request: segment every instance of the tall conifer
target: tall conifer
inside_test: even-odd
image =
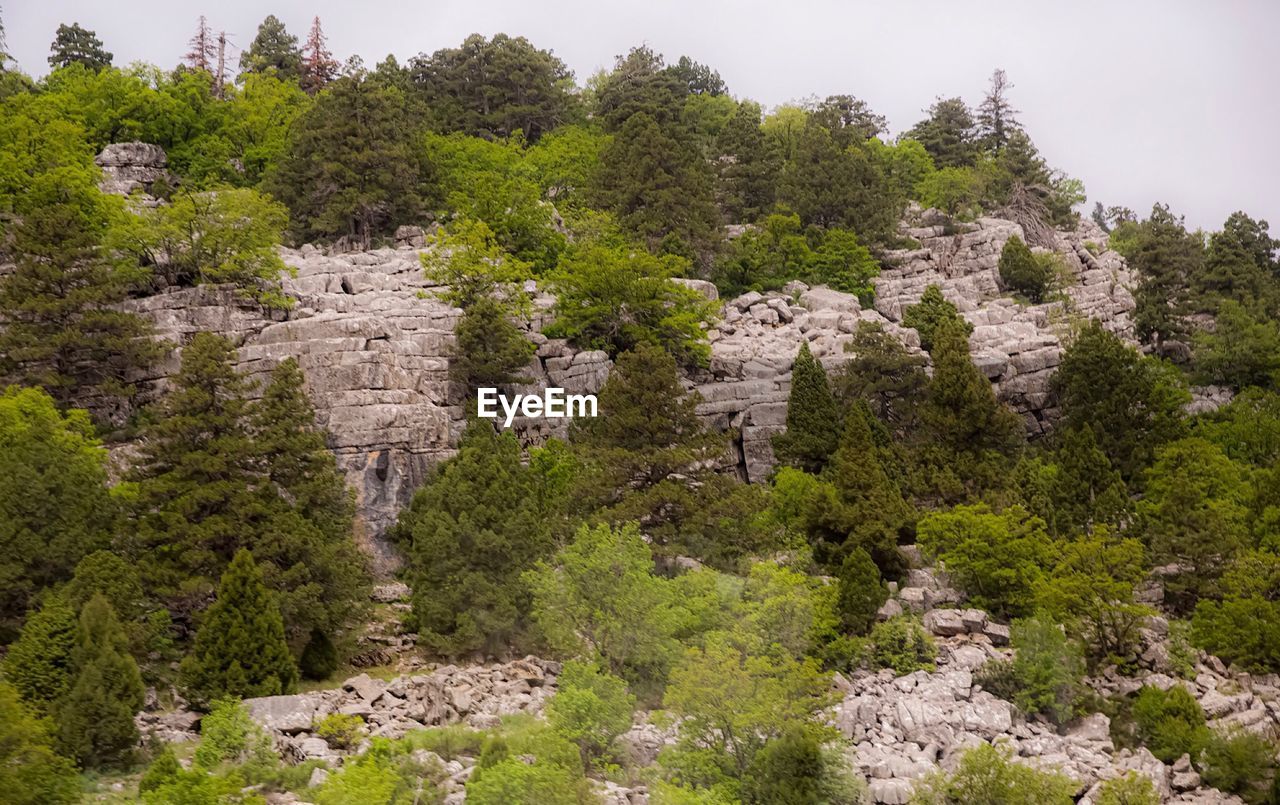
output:
[[[812,473],[820,472],[838,445],[840,431],[840,415],[825,369],[812,355],[807,342],[803,342],[793,366],[785,432],[773,436],[773,448],[779,460]]]

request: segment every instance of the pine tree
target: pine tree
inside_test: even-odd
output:
[[[110,66],[113,59],[113,54],[104,50],[102,43],[93,31],[83,28],[76,22],[69,26],[60,23],[51,46],[51,54],[48,60],[50,67],[55,69],[75,64],[82,64],[89,69],[96,71]]]
[[[921,346],[925,351],[932,352],[934,335],[935,330],[945,321],[956,322],[962,326],[966,335],[972,332],[973,326],[961,318],[955,305],[944,298],[939,286],[931,284],[924,291],[918,303],[907,307],[903,316],[903,325],[915,329],[919,333]]]
[[[62,746],[84,767],[97,768],[122,765],[130,758],[139,736],[133,717],[143,704],[145,691],[139,670],[128,650],[127,639],[108,600],[96,594],[82,610],[73,657],[74,679],[70,691],[57,707]]]
[[[63,595],[55,594],[48,595],[40,607],[30,614],[17,640],[9,646],[0,668],[6,681],[14,686],[27,704],[40,715],[49,715],[69,689],[72,681],[72,654],[75,647],[77,615],[75,610]]]
[[[805,226],[838,227],[852,230],[863,244],[881,242],[891,235],[906,200],[893,191],[880,160],[874,159],[864,144],[842,145],[821,125],[811,122],[801,130],[792,159],[787,162],[779,179],[778,199],[797,213]]]
[[[1014,117],[1020,112],[1013,108],[1007,97],[1008,90],[1013,86],[1009,81],[1004,70],[998,68],[993,71],[990,81],[990,88],[978,108],[977,123],[977,136],[984,149],[990,153],[998,155],[1004,148],[1013,132],[1021,130],[1021,125]]]
[[[903,571],[902,559],[897,550],[897,532],[911,520],[911,509],[881,463],[872,433],[871,416],[864,403],[856,402],[849,408],[838,448],[832,456],[824,477],[830,484],[824,487],[805,516],[807,529],[815,545],[815,559],[838,568],[849,553],[858,548],[866,551],[884,575],[895,578]]]
[[[240,698],[290,693],[297,679],[297,670],[285,639],[284,624],[275,597],[264,585],[261,572],[250,551],[239,550],[221,580],[215,601],[202,616],[191,653],[183,662],[181,681],[196,702],[207,703],[225,696]]]
[[[145,273],[135,264],[121,261],[105,244],[111,224],[121,212],[116,199],[106,198],[97,188],[68,178],[64,171],[39,177],[26,195],[21,221],[11,228],[16,269],[0,278],[0,306],[5,312],[5,328],[0,333],[0,373],[22,384],[43,386],[64,407],[75,401],[91,402],[103,413],[112,413],[117,402],[133,396],[132,373],[149,365],[158,355],[158,347],[149,339],[152,329],[146,319],[114,308]]]
[[[1131,266],[1141,279],[1135,294],[1135,326],[1140,337],[1154,346],[1159,354],[1164,351],[1168,342],[1184,338],[1188,330],[1186,316],[1190,311],[1189,291],[1192,279],[1201,273],[1204,256],[1201,240],[1196,234],[1188,233],[1181,219],[1174,216],[1166,205],[1155,205],[1149,219],[1139,224],[1135,247],[1127,255]]]
[[[715,151],[718,155],[718,199],[724,219],[732,223],[747,223],[756,221],[772,208],[776,194],[777,178],[781,168],[781,159],[775,144],[766,137],[761,127],[760,106],[743,100],[715,140]]]
[[[845,629],[857,635],[867,634],[876,621],[878,611],[888,597],[888,589],[882,580],[880,572],[868,552],[860,547],[854,547],[848,554],[841,565],[838,580],[837,612]]]
[[[803,342],[793,366],[785,432],[772,437],[774,451],[779,460],[811,473],[817,473],[823,468],[838,445],[840,434],[840,414],[824,368],[812,355],[807,342]]]
[[[336,78],[339,65],[326,46],[326,38],[321,29],[320,17],[315,16],[303,50],[301,73],[301,84],[304,90],[313,96]]]
[[[973,166],[980,151],[974,134],[975,124],[971,111],[961,98],[938,99],[927,111],[929,117],[915,125],[905,136],[921,143],[931,156],[937,168]]]
[[[213,73],[213,65],[217,56],[217,46],[216,39],[208,24],[205,16],[201,15],[198,19],[197,31],[189,42],[190,49],[184,57],[186,65],[192,69],[209,73]]]
[[[998,263],[998,270],[1001,282],[1006,288],[1022,295],[1035,305],[1042,302],[1053,281],[1052,265],[1036,257],[1019,236],[1015,235],[1004,243]]]
[[[450,361],[450,378],[467,392],[467,397],[473,399],[475,389],[482,387],[508,387],[514,384],[525,383],[530,379],[519,374],[533,357],[536,347],[510,318],[509,313],[500,302],[491,298],[482,298],[466,308],[455,329],[455,352]]]
[[[284,24],[273,15],[268,15],[259,26],[255,38],[248,48],[242,52],[239,62],[240,79],[251,73],[265,74],[271,72],[284,81],[297,81],[301,79],[302,57],[297,37],[289,34]]]

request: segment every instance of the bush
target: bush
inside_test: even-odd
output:
[[[426,750],[435,753],[447,762],[463,755],[475,757],[479,755],[486,741],[486,734],[462,724],[456,724],[412,732],[406,739],[413,748]]]
[[[1274,801],[1269,796],[1276,781],[1277,765],[1275,745],[1258,735],[1237,728],[1229,732],[1216,732],[1208,741],[1200,760],[1203,779],[1207,785],[1238,795],[1248,803],[1269,803]]]
[[[616,737],[630,728],[636,699],[628,693],[625,682],[591,664],[574,661],[567,661],[558,680],[558,693],[547,703],[547,716],[553,730],[579,747],[584,766],[605,755],[610,749]]]
[[[1164,763],[1172,763],[1185,753],[1195,758],[1210,738],[1201,706],[1182,685],[1175,685],[1166,692],[1151,686],[1144,686],[1139,692],[1134,702],[1133,713],[1138,740]]]
[[[545,764],[528,764],[519,759],[508,758],[489,768],[476,770],[466,784],[466,801],[472,805],[544,805],[551,803],[570,805],[579,801],[579,781],[571,771],[560,766]]]
[[[1123,776],[1105,781],[1099,791],[1095,805],[1159,805],[1160,799],[1153,782],[1148,776],[1135,771],[1131,771]]]
[[[194,758],[197,765],[206,769],[214,767],[224,761],[235,761],[261,749],[269,749],[269,739],[251,718],[242,703],[235,699],[222,699],[213,703],[211,711],[201,720],[201,741]]]
[[[1044,771],[1013,761],[1011,751],[985,743],[964,752],[956,770],[950,774],[938,772],[921,779],[916,785],[911,802],[915,805],[1024,805],[1071,805],[1078,784],[1063,774]]]
[[[1069,639],[1061,626],[1042,616],[1013,622],[1010,641],[1017,652],[1010,671],[1018,687],[1013,700],[1025,713],[1040,713],[1059,724],[1071,718],[1073,700],[1084,670],[1083,656],[1079,644]]]
[[[336,647],[327,635],[319,629],[313,629],[305,646],[299,661],[299,668],[304,677],[311,680],[321,681],[326,679],[336,672],[339,664],[339,656]]]
[[[315,728],[315,735],[324,740],[330,747],[338,749],[345,749],[353,747],[363,734],[363,720],[358,716],[353,714],[331,713],[323,718]]]
[[[1024,296],[1033,303],[1040,304],[1052,287],[1055,277],[1055,261],[1051,255],[1035,255],[1018,236],[1013,236],[1004,244],[998,264],[998,269],[1001,281],[1006,288]]]
[[[872,660],[878,667],[891,668],[900,676],[919,670],[933,671],[937,651],[933,640],[920,623],[908,616],[900,616],[878,624],[873,627],[870,635]]]
[[[768,742],[756,755],[741,782],[741,800],[746,805],[806,805],[817,802],[833,805],[855,805],[863,801],[864,786],[843,768],[840,758],[831,756],[824,748],[820,737],[809,727],[795,726]]]

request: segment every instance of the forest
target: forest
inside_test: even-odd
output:
[[[996,68],[983,98],[939,97],[902,133],[851,93],[767,107],[735,95],[715,67],[637,46],[595,75],[576,77],[556,55],[517,35],[480,36],[406,61],[335,60],[317,17],[302,38],[268,15],[233,65],[202,16],[181,65],[118,64],[94,32],[72,22],[54,31],[47,75],[34,80],[6,59],[0,19],[0,801],[8,803],[610,803],[791,805],[865,803],[1109,803],[1180,801],[1280,803],[1280,567],[1280,241],[1244,210],[1202,232],[1157,200],[1148,212],[1088,202],[1083,182],[1049,166],[1020,121],[1011,77]],[[612,367],[599,393],[599,413],[536,445],[474,417],[389,530],[410,593],[400,613],[423,668],[469,668],[540,658],[556,686],[533,685],[541,711],[430,723],[392,735],[366,710],[319,712],[305,728],[333,751],[327,758],[290,759],[244,701],[336,689],[363,672],[392,697],[399,668],[354,665],[382,583],[360,547],[356,499],[335,462],[297,360],[281,360],[262,381],[239,368],[236,340],[211,330],[172,344],[129,302],[200,286],[233,289],[244,304],[285,322],[293,313],[282,246],[359,253],[390,246],[403,226],[424,228],[421,271],[458,315],[448,372],[457,399],[519,386],[538,345],[529,322],[545,315],[544,335],[608,355]],[[726,461],[729,435],[708,424],[685,378],[708,370],[721,306],[682,279],[713,283],[720,298],[822,285],[873,306],[878,276],[918,243],[900,222],[925,210],[956,238],[989,217],[1021,226],[997,256],[1001,291],[1021,307],[1061,310],[1064,352],[1052,379],[1052,432],[1032,435],[973,359],[967,314],[932,285],[901,316],[920,349],[865,321],[836,362],[798,348],[769,481],[751,484]],[[862,683],[924,685],[957,662],[938,615],[898,605],[933,572],[1010,645],[972,669],[974,687],[1008,704],[1016,723],[1059,736],[1104,713],[1113,750],[1152,757],[1176,791],[1138,770],[1083,782],[992,740],[957,749],[891,800],[854,758],[862,749],[835,717]],[[1054,235],[1089,225],[1134,276],[1131,333],[1071,313]],[[168,169],[141,194],[110,193],[96,158],[109,144],[138,142],[163,148]],[[167,742],[148,730],[145,714],[190,713],[195,741]],[[1231,720],[1232,705],[1246,684],[1266,721]],[[661,737],[649,758],[626,750],[640,725]],[[159,392],[139,380],[171,362]],[[550,311],[535,309],[535,288],[555,296]],[[1227,680],[1204,692],[1206,668]],[[1221,404],[1191,405],[1209,387]]]

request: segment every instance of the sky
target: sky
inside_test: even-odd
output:
[[[302,40],[314,15],[319,15],[335,57],[359,54],[370,67],[390,53],[401,59],[459,44],[469,33],[525,35],[537,46],[553,50],[582,80],[642,42],[673,61],[685,54],[718,70],[735,96],[755,99],[767,108],[795,99],[841,93],[857,95],[886,117],[894,135],[913,125],[936,96],[960,96],[977,105],[994,67],[1006,69],[1022,122],[1050,164],[1084,181],[1091,204],[1125,205],[1145,215],[1154,201],[1166,202],[1192,226],[1215,230],[1237,208],[1271,221],[1280,235],[1280,4],[1275,0],[876,0],[793,0],[784,3],[747,0],[276,0],[218,0],[0,0],[10,53],[33,76],[46,72],[49,43],[58,24],[76,22],[96,32],[119,66],[140,60],[170,67],[178,62],[202,12],[239,47],[249,45],[263,16],[273,12]]]

